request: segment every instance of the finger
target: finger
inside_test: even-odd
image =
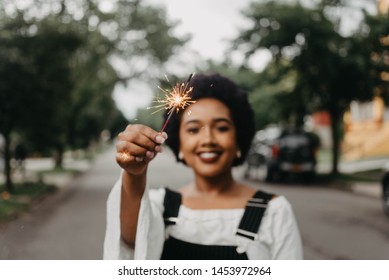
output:
[[[117,152],[116,154],[116,158],[117,162],[124,163],[132,162],[136,161],[136,156],[132,156],[132,155],[126,152]]]
[[[117,141],[116,148],[117,152],[122,153],[120,152],[133,156],[146,156],[146,155],[149,150],[141,146],[140,146],[133,142],[123,141],[119,141],[118,143]]]
[[[148,163],[155,157],[155,153],[148,151],[147,151],[145,156],[140,156],[132,155],[126,151],[116,152],[116,161],[122,166],[127,166],[132,163],[143,163],[147,164]]]
[[[162,135],[151,133],[150,131],[146,130],[127,130],[119,135],[119,141],[123,141],[132,142],[139,146],[151,151],[159,151],[160,149],[156,147],[162,144],[165,140],[165,139]],[[150,138],[154,136],[156,137],[154,138]]]
[[[147,126],[139,124],[135,124],[133,125],[128,125],[124,131],[125,132],[134,132],[138,133],[143,134],[151,139],[155,139],[155,138],[158,134],[158,132],[151,128]]]
[[[144,158],[142,157],[137,156],[133,156],[125,152],[119,152],[117,153],[116,154],[116,160],[118,164],[124,168],[134,165],[142,164],[146,163]]]
[[[155,151],[150,151],[146,149],[131,142],[121,141],[119,142],[118,142],[116,146],[118,155],[123,154],[121,157],[119,155],[119,161],[124,164],[127,162],[131,162],[135,161],[139,162],[143,161],[147,162],[154,158],[157,152]]]
[[[167,132],[158,132],[151,128],[147,126],[138,124],[134,124],[136,125],[128,125],[124,132],[136,132],[144,135],[150,139],[151,140],[159,144],[162,144],[168,137],[166,133]]]
[[[117,142],[118,144],[122,145],[126,145],[126,143],[131,144],[131,143],[135,145],[134,148],[134,153],[144,153],[148,151],[156,153],[162,152],[162,149],[161,144],[156,144],[148,139],[141,135],[134,136],[126,135],[129,137],[123,136],[121,141]]]

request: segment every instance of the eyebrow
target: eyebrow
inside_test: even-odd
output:
[[[232,121],[230,119],[222,117],[218,118],[211,119],[213,120],[211,121],[215,123],[222,122],[227,122],[228,124],[232,124]],[[189,120],[184,123],[184,125],[190,124],[193,123],[199,123],[200,121],[201,120],[192,119],[194,120]]]

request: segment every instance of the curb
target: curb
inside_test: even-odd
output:
[[[367,196],[381,199],[382,195],[382,189],[380,184],[378,183],[356,183],[351,186],[351,191],[355,193]]]
[[[379,199],[381,199],[382,195],[382,189],[380,184],[378,183],[362,182],[355,182],[357,183],[345,184],[347,183],[343,184],[338,183],[330,184],[329,187],[337,189],[348,192],[350,192],[368,197]]]

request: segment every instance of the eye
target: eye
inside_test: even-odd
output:
[[[195,127],[191,127],[187,128],[187,131],[188,133],[193,135],[194,134],[198,133],[199,132],[199,128]]]
[[[220,132],[226,132],[230,130],[230,126],[226,125],[220,125],[215,128]]]

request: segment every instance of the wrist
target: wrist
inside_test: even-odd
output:
[[[132,196],[142,197],[145,189],[146,183],[146,172],[139,174],[135,175],[127,172],[124,170],[122,173],[122,188],[125,193]]]

